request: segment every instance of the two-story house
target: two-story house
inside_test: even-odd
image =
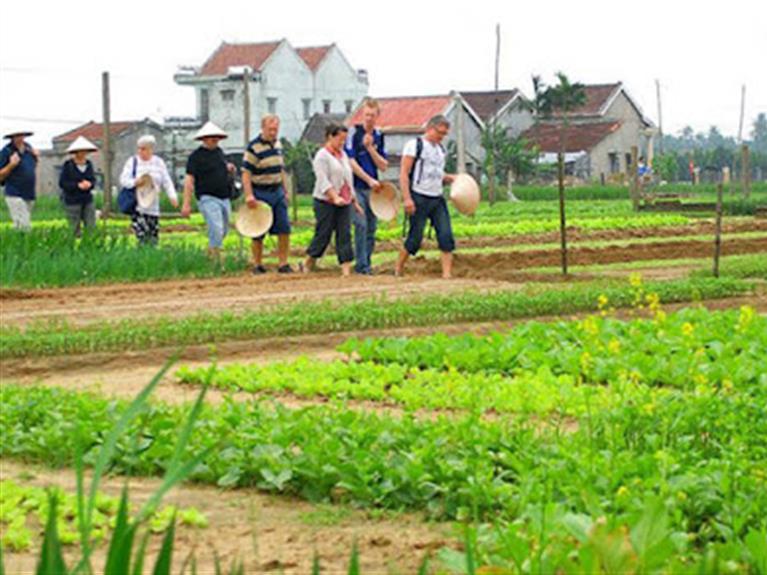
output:
[[[251,139],[259,133],[260,119],[266,113],[277,114],[281,120],[281,136],[293,142],[299,138],[306,124],[315,113],[350,113],[368,92],[367,71],[354,69],[336,45],[295,48],[285,39],[279,41],[260,43],[222,43],[201,67],[182,67],[174,77],[177,84],[193,87],[196,93],[197,115],[200,121],[211,120],[231,135],[223,144],[227,150],[242,149],[245,143],[244,119],[246,114],[245,93],[249,95],[249,130]]]

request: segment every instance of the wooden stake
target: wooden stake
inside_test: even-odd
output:
[[[464,124],[463,120],[464,116],[464,112],[462,99],[457,92],[454,95],[456,134],[457,162],[457,173],[465,173],[466,169],[466,159],[464,135]]]
[[[746,200],[750,199],[751,183],[750,151],[748,145],[742,145],[742,167],[743,196]]]
[[[629,167],[629,175],[630,195],[635,212],[639,207],[639,189],[638,164],[638,146],[631,146],[631,164]]]
[[[102,148],[101,152],[102,156],[102,165],[104,194],[103,217],[105,220],[111,214],[112,194],[112,153],[111,149],[110,92],[110,81],[109,72],[102,72],[102,101],[103,123]]]
[[[297,190],[297,180],[295,171],[291,170],[288,181],[290,186],[290,193],[292,206],[293,224],[296,224],[298,220],[298,213]]]
[[[713,270],[714,277],[718,278],[720,274],[719,270],[719,266],[721,251],[722,212],[723,198],[723,185],[720,181],[717,188],[716,220],[715,231],[715,244]]]
[[[565,198],[564,176],[565,168],[565,156],[564,152],[560,150],[558,157],[558,176],[559,198],[560,224],[561,254],[561,263],[563,276],[568,274],[568,265],[567,242],[566,229]]]
[[[741,96],[740,117],[739,122],[738,139],[738,143],[741,144],[743,143],[742,135],[744,122],[745,104],[746,88],[745,83],[742,87]]]

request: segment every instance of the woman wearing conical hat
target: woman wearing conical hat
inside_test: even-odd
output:
[[[87,157],[89,153],[97,151],[97,146],[81,135],[68,147],[67,151],[71,156],[62,167],[59,179],[59,185],[66,216],[75,236],[80,236],[82,228],[93,229],[96,223],[93,190],[95,183],[95,173],[92,163]]]

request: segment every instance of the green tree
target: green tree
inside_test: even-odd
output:
[[[496,179],[502,184],[507,183],[510,171],[516,178],[523,178],[534,173],[536,166],[535,162],[538,155],[538,150],[530,145],[528,141],[523,138],[512,138],[504,127],[499,125],[486,127],[482,134],[482,145],[486,153],[484,164],[486,173],[490,173],[490,162],[494,163]]]
[[[533,106],[536,113],[541,119],[547,119],[556,118],[559,122],[558,182],[559,192],[561,255],[562,271],[565,276],[568,268],[567,257],[567,245],[564,182],[564,162],[566,147],[566,138],[569,114],[578,107],[584,104],[586,100],[585,87],[580,83],[572,83],[564,73],[557,72],[558,85],[546,87],[539,76],[533,76],[534,98]]]
[[[312,166],[312,160],[318,149],[318,145],[304,141],[299,141],[295,145],[284,139],[282,141],[284,151],[285,163],[285,168],[295,174],[297,188],[296,193],[312,193],[315,181],[315,178]]]

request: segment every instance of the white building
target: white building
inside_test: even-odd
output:
[[[182,67],[174,77],[177,84],[194,87],[196,94],[198,120],[203,121],[212,120],[231,135],[225,142],[227,150],[242,149],[245,143],[244,121],[246,81],[250,104],[250,137],[254,138],[260,130],[260,118],[267,113],[275,113],[281,117],[281,136],[291,141],[298,140],[306,124],[314,113],[350,113],[368,92],[367,71],[354,69],[336,45],[300,48],[296,49],[284,39],[276,42],[239,44],[222,43],[201,67]]]

